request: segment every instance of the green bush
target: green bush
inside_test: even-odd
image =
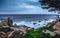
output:
[[[19,38],[50,38],[50,34],[41,33],[43,32],[41,31],[45,29],[46,30],[53,31],[53,29],[52,28],[44,27],[40,27],[42,28],[38,28],[32,31],[27,32],[25,36],[19,34],[18,37]]]
[[[33,38],[35,36],[37,38],[50,38],[50,34],[42,34],[42,36],[40,32],[45,29],[50,31],[54,31],[52,30],[54,29],[46,27],[42,27],[37,29],[36,29],[33,31],[27,32],[25,36],[25,38]]]

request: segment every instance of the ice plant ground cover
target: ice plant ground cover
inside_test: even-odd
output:
[[[27,32],[25,36],[23,37],[22,35],[20,36],[19,34],[19,37],[23,38],[51,38],[49,33],[47,34],[42,33],[42,30],[46,29],[45,30],[53,31],[53,29],[52,28],[42,27],[37,29],[36,29],[33,31],[31,31]]]

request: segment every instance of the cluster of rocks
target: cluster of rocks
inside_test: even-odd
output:
[[[59,38],[60,36],[60,18],[55,21],[49,22],[46,26],[46,27],[54,29],[54,31],[44,30],[41,32],[48,33],[49,33],[51,37]]]
[[[12,18],[11,20],[9,16],[7,19],[1,21],[0,23],[0,27],[5,26],[13,26],[13,21]]]
[[[8,36],[13,30],[10,28],[13,24],[12,18],[11,20],[9,16],[8,19],[4,20],[3,19],[0,23],[0,38],[8,38]]]
[[[19,33],[20,34],[24,36],[27,32],[34,30],[34,28],[31,28],[24,25],[17,26],[16,23],[14,26],[13,24],[13,20],[8,17],[6,20],[2,20],[0,23],[0,38],[18,38]]]
[[[2,27],[0,27],[0,38],[9,38],[9,34],[14,30],[9,27],[5,26]]]

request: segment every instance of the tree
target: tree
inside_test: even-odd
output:
[[[54,12],[58,11],[59,14],[60,12],[60,0],[41,0],[39,1],[43,9],[48,9],[48,11],[56,11]]]

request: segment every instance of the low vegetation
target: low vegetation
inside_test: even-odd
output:
[[[40,28],[33,30],[35,31],[31,31],[27,33],[26,32],[25,38],[50,38],[50,34],[48,34],[42,33],[42,30],[46,30],[53,31],[53,29],[51,28],[46,27],[42,27]]]

